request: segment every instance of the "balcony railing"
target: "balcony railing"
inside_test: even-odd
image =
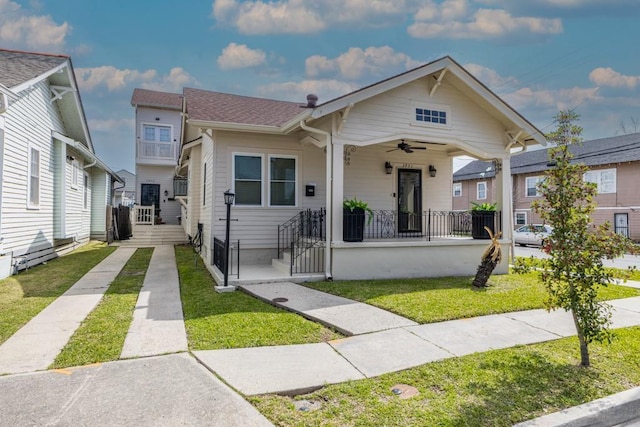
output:
[[[472,224],[471,211],[439,211],[429,210],[418,213],[404,213],[395,211],[375,210],[369,220],[369,214],[364,221],[364,240],[391,239],[425,239],[431,241],[434,237],[439,239],[472,237]],[[501,231],[501,212],[496,212],[493,230]],[[344,223],[353,224],[358,223],[348,218]],[[345,213],[344,215],[349,216],[354,214]]]
[[[172,142],[148,142],[142,141],[138,143],[138,158],[142,159],[171,160],[176,160],[177,144]]]

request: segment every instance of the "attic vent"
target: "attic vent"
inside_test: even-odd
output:
[[[306,98],[307,100],[307,107],[310,108],[315,108],[317,104],[318,98],[318,96],[314,94],[308,94]]]

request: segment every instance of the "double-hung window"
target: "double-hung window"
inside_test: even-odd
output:
[[[40,200],[40,151],[35,148],[31,147],[29,149],[29,170],[28,193],[28,208],[38,208]]]
[[[241,206],[262,206],[262,165],[263,155],[241,154],[234,154],[234,178],[235,204]]]
[[[173,157],[172,130],[171,126],[152,125],[144,124],[142,131],[143,144],[141,146],[142,151],[140,154],[145,157],[152,157],[169,158]]]
[[[453,197],[461,197],[462,195],[462,183],[453,183]]]
[[[541,176],[535,176],[533,177],[527,177],[525,181],[526,181],[526,197],[537,197],[541,195],[538,189],[538,187],[539,183],[543,181],[545,179]]]
[[[73,159],[71,163],[72,167],[71,186],[71,188],[76,189],[79,187],[80,180],[81,174],[80,165],[78,161]]]
[[[296,157],[274,156],[269,156],[269,187],[270,197],[269,202],[270,206],[296,206]]]
[[[485,200],[487,197],[487,183],[483,181],[484,182],[478,182],[477,185],[477,199],[480,200]]]
[[[616,169],[605,169],[601,170],[597,170],[589,171],[584,174],[584,181],[593,183],[597,185],[597,189],[599,194],[607,194],[616,193]]]

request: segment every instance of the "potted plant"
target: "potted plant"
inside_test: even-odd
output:
[[[471,202],[472,206],[471,210],[472,222],[472,238],[477,239],[490,239],[491,237],[484,227],[486,226],[495,233],[495,216],[497,203],[479,203]]]
[[[354,197],[353,199],[345,199],[343,203],[343,240],[349,242],[362,242],[364,235],[365,216],[368,215],[368,223],[372,222],[373,212],[369,207],[368,204]]]

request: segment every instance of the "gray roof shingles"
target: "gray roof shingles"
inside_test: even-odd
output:
[[[0,83],[9,88],[17,86],[41,75],[60,65],[69,59],[69,56],[26,52],[12,50],[0,49]]]
[[[216,122],[279,127],[291,120],[304,111],[305,104],[260,98],[249,97],[190,88],[185,88],[184,91],[189,119]]]
[[[155,91],[151,90],[136,88],[133,93],[131,101],[131,105],[136,105],[178,110],[182,110],[183,96],[182,94]]]
[[[640,161],[640,133],[631,134],[586,141],[581,144],[571,146],[570,149],[574,157],[572,161],[590,166],[597,166],[625,162]],[[527,152],[522,154],[516,155],[511,158],[511,174],[521,174],[545,171],[548,167],[548,149]],[[489,161],[476,160],[459,169],[453,176],[453,181],[461,181],[475,179],[495,177],[494,171],[486,172],[487,168],[493,164]],[[481,175],[485,171],[485,176]]]

